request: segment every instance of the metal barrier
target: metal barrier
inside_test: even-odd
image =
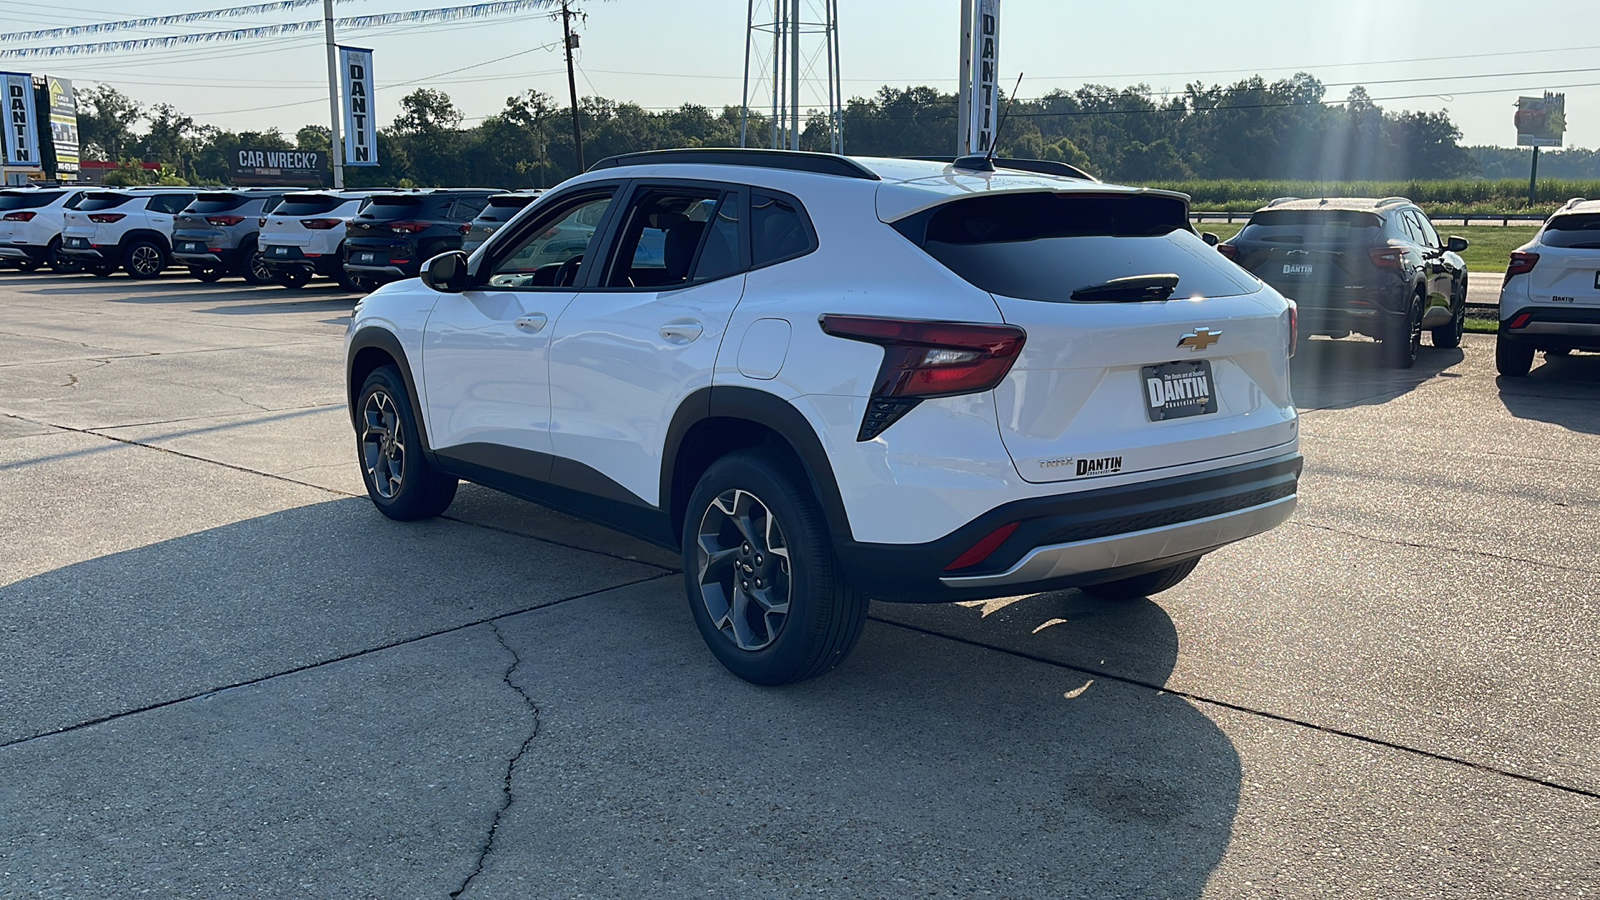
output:
[[[1479,214],[1457,215],[1430,215],[1429,219],[1436,225],[1445,224],[1459,224],[1464,227],[1475,225],[1503,226],[1518,225],[1540,225],[1549,217],[1542,215],[1521,215]],[[1247,221],[1254,212],[1198,211],[1191,210],[1190,215],[1191,220],[1197,222],[1218,222],[1233,223],[1236,218],[1240,221]]]

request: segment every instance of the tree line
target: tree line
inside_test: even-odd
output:
[[[1465,147],[1447,112],[1386,111],[1359,86],[1338,102],[1329,101],[1323,83],[1304,73],[1272,82],[1257,76],[1226,85],[1189,84],[1181,91],[1160,93],[1145,84],[1119,89],[1095,84],[1010,102],[1000,141],[1000,155],[1066,161],[1110,181],[1144,182],[1196,179],[1288,179],[1332,181],[1514,177],[1518,151]],[[552,185],[578,172],[569,108],[542,92],[529,89],[507,98],[503,108],[470,127],[448,93],[423,87],[402,98],[400,115],[377,132],[379,166],[345,171],[351,187],[467,185],[519,188]],[[170,104],[141,105],[107,84],[80,90],[80,136],[87,159],[162,162],[159,175],[127,164],[107,179],[127,183],[157,179],[196,184],[226,184],[232,153],[240,147],[329,151],[329,128],[308,124],[289,136],[275,129],[235,132],[196,122]],[[748,128],[748,146],[767,146],[770,122],[755,111],[744,124],[735,105],[717,109],[691,104],[663,111],[594,96],[579,102],[586,163],[620,153],[666,148],[739,146],[741,127]],[[884,87],[871,96],[851,99],[841,115],[847,153],[868,156],[950,155],[955,148],[956,96],[927,86]],[[827,121],[813,112],[803,128],[802,147],[824,151],[828,146]],[[1589,151],[1568,151],[1574,171],[1566,177],[1596,177],[1600,157]]]

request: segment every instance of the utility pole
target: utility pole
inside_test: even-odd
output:
[[[1528,205],[1530,208],[1536,205],[1537,189],[1537,175],[1540,147],[1536,145],[1533,147],[1532,162],[1532,167],[1530,177],[1528,200]],[[1597,280],[1600,280],[1600,276],[1597,276]]]
[[[333,0],[324,0],[324,19],[329,87],[330,113],[330,153],[333,175],[333,187],[341,190],[344,186],[344,175],[343,154],[341,144],[341,112],[339,102],[337,54],[334,27]]]
[[[578,98],[575,85],[574,66],[572,53],[575,42],[570,26],[571,12],[569,6],[570,0],[562,0],[562,15],[567,71],[571,103],[572,121],[578,174],[586,170],[583,151]]]

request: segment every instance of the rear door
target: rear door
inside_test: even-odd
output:
[[[1551,218],[1541,233],[1536,250],[1540,259],[1527,277],[1530,297],[1536,302],[1578,306],[1600,306],[1600,213],[1558,215]]]

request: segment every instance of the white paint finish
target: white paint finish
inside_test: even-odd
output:
[[[65,204],[75,195],[82,192],[76,188],[65,188],[60,196],[48,204],[21,210],[0,210],[0,246],[8,245],[25,246],[31,248],[43,248],[62,233],[66,213]],[[3,216],[12,212],[33,212],[33,217],[28,221],[3,220]]]
[[[763,318],[755,321],[746,329],[738,350],[738,369],[743,376],[758,380],[769,380],[776,377],[783,367],[788,350],[792,329],[788,320],[776,318]]]
[[[286,216],[274,213],[266,216],[266,224],[259,230],[258,243],[267,254],[273,246],[297,246],[306,257],[334,255],[343,243],[346,233],[344,224],[356,215],[363,201],[361,197],[349,197],[338,206],[324,213],[300,216]],[[329,229],[311,229],[302,224],[302,220],[337,219],[342,223]]]

